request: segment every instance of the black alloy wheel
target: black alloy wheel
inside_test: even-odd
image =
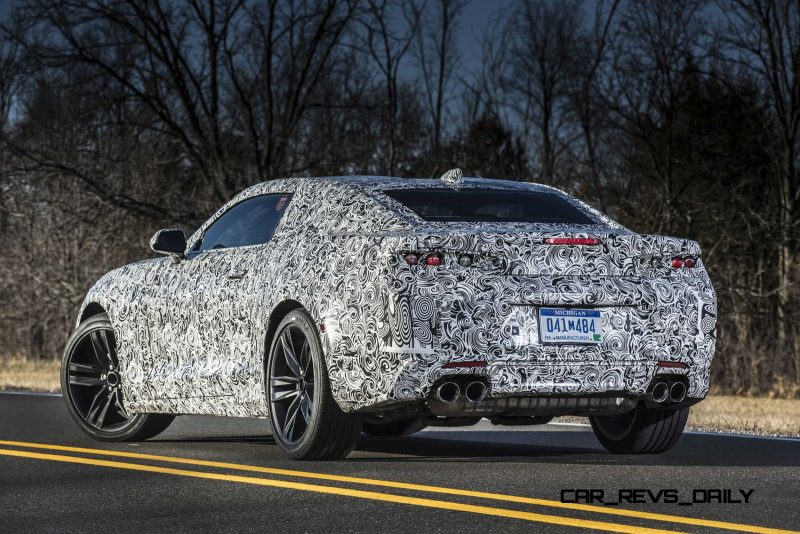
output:
[[[291,458],[317,460],[342,458],[350,452],[359,439],[363,420],[362,416],[343,412],[332,396],[321,343],[313,320],[304,309],[295,309],[287,314],[278,326],[271,342],[267,365],[266,390],[270,414],[269,418],[276,444]]]
[[[147,439],[163,431],[173,420],[175,416],[158,414],[131,414],[126,410],[122,387],[123,380],[117,355],[115,336],[110,322],[105,314],[91,317],[82,323],[68,341],[62,364],[61,375],[62,391],[69,413],[81,429],[95,439],[107,441],[131,441]]]
[[[281,332],[270,370],[271,405],[275,430],[279,432],[284,442],[291,445],[296,444],[308,429],[314,404],[314,370],[310,350],[310,345],[302,329],[295,324],[289,324]]]

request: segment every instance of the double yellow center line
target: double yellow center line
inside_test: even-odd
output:
[[[507,502],[685,525],[763,534],[800,534],[796,532],[744,524],[622,509],[616,509],[526,497],[435,486],[295,470],[273,468],[197,459],[58,445],[0,440],[0,446],[39,450],[65,452],[205,467],[368,486],[389,488]],[[455,511],[612,532],[641,533],[675,532],[610,522],[574,518],[569,516],[542,514],[512,509],[462,503],[458,502],[354,489],[343,487],[194,470],[67,455],[0,448],[0,455],[14,457],[62,462],[128,470],[216,480],[288,489]]]

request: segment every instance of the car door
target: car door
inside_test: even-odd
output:
[[[259,273],[270,259],[271,239],[291,196],[287,193],[260,195],[243,200],[231,207],[209,225],[183,261],[174,266],[182,283],[173,285],[175,292],[169,302],[168,320],[174,335],[178,337],[168,358],[174,371],[174,383],[165,389],[181,400],[178,409],[184,413],[214,413],[230,415],[248,415],[236,412],[242,407],[233,397],[244,395],[262,375],[257,351],[263,350],[262,324],[266,319],[261,309],[264,298],[264,279]],[[230,402],[220,402],[219,397],[228,397]]]

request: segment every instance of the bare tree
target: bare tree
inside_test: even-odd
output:
[[[545,0],[525,0],[511,15],[506,30],[510,37],[510,48],[508,52],[510,68],[505,81],[508,87],[517,97],[510,102],[523,126],[526,140],[537,147],[538,165],[542,179],[552,183],[559,158],[565,152],[573,137],[565,117],[569,80],[572,75],[572,59],[575,48],[574,36],[578,33],[581,22],[579,4],[575,1],[552,3]]]
[[[43,67],[70,71],[79,67],[89,70],[113,86],[116,98],[132,112],[124,121],[163,136],[168,136],[190,164],[191,173],[199,175],[219,202],[248,183],[294,169],[290,147],[298,134],[312,99],[355,8],[355,1],[335,0],[262,4],[243,0],[188,1],[184,3],[99,0],[75,3],[52,0],[31,0],[24,13],[35,30],[19,43]],[[17,149],[31,159],[71,173],[102,195],[105,189],[86,169],[66,167],[55,157],[18,144]],[[156,213],[166,208],[117,192],[106,199],[146,215]],[[244,154],[239,147],[245,142],[253,151]]]
[[[9,122],[12,108],[14,104],[20,81],[20,68],[19,47],[12,41],[5,39],[0,34],[0,140]],[[0,143],[0,233],[4,234],[3,230],[5,229],[8,216],[5,197],[9,163],[7,149]],[[1,244],[4,237],[0,237]]]
[[[281,174],[291,174],[305,171],[317,162],[306,150],[293,150],[293,145],[303,145],[303,126],[309,113],[321,106],[318,97],[321,86],[331,82],[344,84],[347,80],[337,79],[333,65],[340,57],[338,50],[348,32],[358,4],[358,0],[324,0],[313,2],[282,2],[271,0],[265,6],[255,3],[247,8],[249,27],[244,34],[243,48],[239,50],[237,41],[233,41],[225,48],[226,66],[239,112],[238,125],[247,135],[250,148],[254,151],[258,177],[266,180]]]
[[[427,8],[436,10],[434,16],[423,18],[421,31],[417,32],[417,43],[414,51],[422,77],[422,84],[428,111],[433,124],[431,139],[433,159],[437,160],[442,140],[444,123],[446,119],[446,97],[453,92],[448,85],[458,65],[459,60],[456,44],[458,21],[463,12],[466,0],[436,0]],[[434,169],[433,175],[439,171]]]
[[[15,42],[0,38],[0,132],[4,129],[8,122],[9,118],[16,95],[19,88],[20,78],[20,70],[19,45]]]
[[[777,330],[779,345],[783,346],[794,321],[789,318],[798,270],[798,228],[800,224],[800,103],[800,3],[795,0],[731,0],[720,2],[721,11],[725,13],[727,25],[716,35],[723,48],[723,59],[752,76],[765,88],[771,111],[763,116],[762,126],[771,141],[769,148],[779,192],[779,230],[777,306],[778,311]],[[793,351],[796,376],[800,376],[800,344],[796,339]]]
[[[589,31],[579,33],[575,37],[579,44],[574,53],[575,72],[570,93],[571,107],[579,125],[582,138],[582,147],[594,197],[597,201],[601,210],[606,211],[608,207],[607,192],[608,182],[604,180],[605,170],[601,153],[602,142],[599,138],[607,124],[607,107],[603,101],[603,85],[609,75],[610,55],[610,48],[618,30],[617,17],[621,0],[612,0],[608,2],[601,0],[596,3],[594,15]]]
[[[357,46],[371,59],[381,76],[385,94],[384,107],[386,150],[385,167],[389,174],[396,174],[398,156],[397,151],[400,76],[399,71],[404,57],[412,45],[419,30],[420,10],[414,3],[394,0],[367,0],[365,8],[358,19],[361,27],[356,37]]]
[[[651,222],[655,231],[670,233],[673,229],[677,200],[685,192],[688,182],[681,182],[676,171],[674,153],[675,144],[676,108],[681,97],[684,74],[698,71],[698,51],[702,49],[703,26],[698,14],[703,4],[703,0],[677,0],[669,2],[654,0],[632,0],[622,15],[621,34],[614,51],[613,75],[604,91],[613,121],[618,129],[634,141],[646,147],[648,173],[643,178],[653,180],[655,195],[649,196],[653,206],[647,206],[646,211],[654,216]],[[641,210],[642,205],[632,209]]]

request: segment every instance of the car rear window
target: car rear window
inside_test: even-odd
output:
[[[469,189],[456,190],[427,188],[429,189],[407,189],[385,190],[385,194],[411,210],[426,221],[449,222],[503,222],[593,224],[600,223],[587,213],[557,193],[518,190]]]

